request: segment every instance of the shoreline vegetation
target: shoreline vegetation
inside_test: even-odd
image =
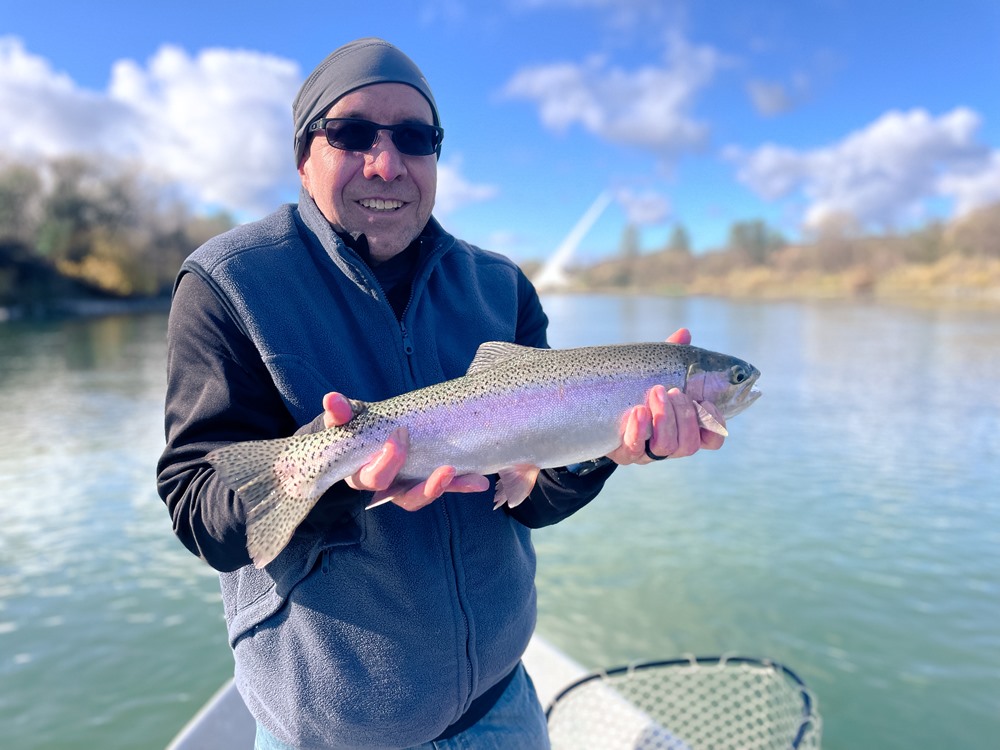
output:
[[[840,271],[737,266],[719,269],[713,273],[698,271],[684,278],[668,277],[657,272],[657,266],[664,260],[654,258],[635,264],[630,270],[631,279],[622,282],[623,270],[619,264],[611,262],[580,270],[579,276],[558,291],[569,293],[627,293],[666,296],[700,296],[744,300],[813,302],[822,301],[861,301],[932,306],[1000,309],[1000,259],[970,259],[949,257],[927,264],[903,263],[881,274],[863,263]],[[619,277],[610,281],[604,279],[605,274]]]
[[[807,243],[789,244],[761,221],[739,222],[732,226],[727,247],[698,254],[691,253],[683,227],[676,227],[667,247],[653,252],[638,253],[635,228],[626,229],[618,256],[571,270],[565,292],[627,292],[673,296],[713,296],[745,300],[790,301],[852,300],[940,306],[1000,309],[1000,202],[977,210],[950,222],[937,222],[904,234],[866,235],[856,229],[849,217],[832,217]],[[537,272],[538,264],[526,269],[530,276]]]
[[[210,216],[195,215],[177,191],[134,165],[114,161],[67,157],[29,164],[0,156],[0,320],[90,314],[166,307],[179,264],[192,250],[210,238],[234,226],[232,218],[223,213]]]
[[[686,230],[678,223],[665,247],[646,252],[640,251],[638,227],[627,226],[616,254],[595,263],[567,269],[568,282],[557,291],[572,293],[625,293],[769,300],[858,300],[929,305],[1000,308],[1000,202],[947,222],[935,222],[906,233],[873,235],[862,232],[848,215],[831,217],[804,242],[792,245],[760,220],[733,223],[726,247],[700,253],[692,252]],[[0,158],[0,322],[9,320],[167,309],[173,280],[182,260],[204,241],[236,225],[232,218],[222,213],[207,217],[193,214],[178,194],[131,166],[71,157],[32,166]],[[522,263],[529,277],[536,275],[541,263]]]

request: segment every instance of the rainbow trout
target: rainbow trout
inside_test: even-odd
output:
[[[605,455],[619,447],[624,414],[633,406],[645,402],[649,389],[657,384],[682,389],[697,401],[711,401],[726,419],[742,412],[761,394],[754,386],[760,374],[755,367],[740,359],[690,346],[665,343],[622,344],[559,350],[537,349],[497,341],[481,345],[466,375],[378,402],[355,402],[355,417],[344,425],[309,434],[281,439],[235,443],[211,452],[208,457],[224,482],[241,496],[247,506],[247,548],[256,566],[265,566],[284,549],[298,526],[328,488],[355,473],[378,451],[396,428],[408,428],[410,449],[398,479],[423,480],[438,466],[453,465],[459,474],[498,475],[494,507],[518,505],[529,493],[540,469],[564,466]],[[727,430],[697,403],[701,426],[725,435]]]

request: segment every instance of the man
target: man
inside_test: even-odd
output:
[[[534,554],[528,530],[560,521],[593,499],[617,464],[638,463],[722,446],[721,437],[699,430],[693,405],[683,393],[657,388],[624,419],[622,445],[610,455],[583,466],[543,471],[528,500],[515,508],[493,512],[487,476],[458,476],[446,465],[412,486],[394,482],[408,449],[404,430],[394,435],[365,467],[326,493],[283,552],[261,571],[252,566],[246,550],[246,511],[204,457],[223,444],[316,431],[351,419],[350,397],[375,401],[463,374],[480,343],[491,339],[545,347],[547,321],[532,285],[511,261],[454,239],[432,217],[442,132],[431,89],[411,59],[381,39],[361,39],[335,50],[306,80],[293,106],[296,160],[303,188],[299,202],[207,242],[186,261],[178,277],[170,319],[165,448],[157,482],[179,538],[219,572],[238,688],[258,723],[258,748],[547,748],[544,715],[520,661],[535,624]],[[365,512],[372,500],[392,501]],[[686,330],[672,339],[687,342]]]

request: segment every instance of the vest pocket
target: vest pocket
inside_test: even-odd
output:
[[[247,566],[234,572],[221,574],[222,590],[230,643],[233,648],[245,636],[262,625],[281,610],[295,587],[318,569],[327,572],[330,550],[359,544],[366,538],[367,520],[364,509],[347,516],[319,534],[297,535],[274,560],[263,569]]]

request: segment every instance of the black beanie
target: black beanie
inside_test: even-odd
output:
[[[309,125],[324,114],[339,98],[361,87],[378,83],[400,83],[412,86],[426,98],[431,107],[434,125],[440,125],[436,104],[426,79],[412,60],[392,44],[377,38],[363,38],[351,42],[335,50],[315,69],[302,86],[293,104],[292,111],[295,130],[294,149],[297,169],[304,156],[309,139],[307,130]]]

